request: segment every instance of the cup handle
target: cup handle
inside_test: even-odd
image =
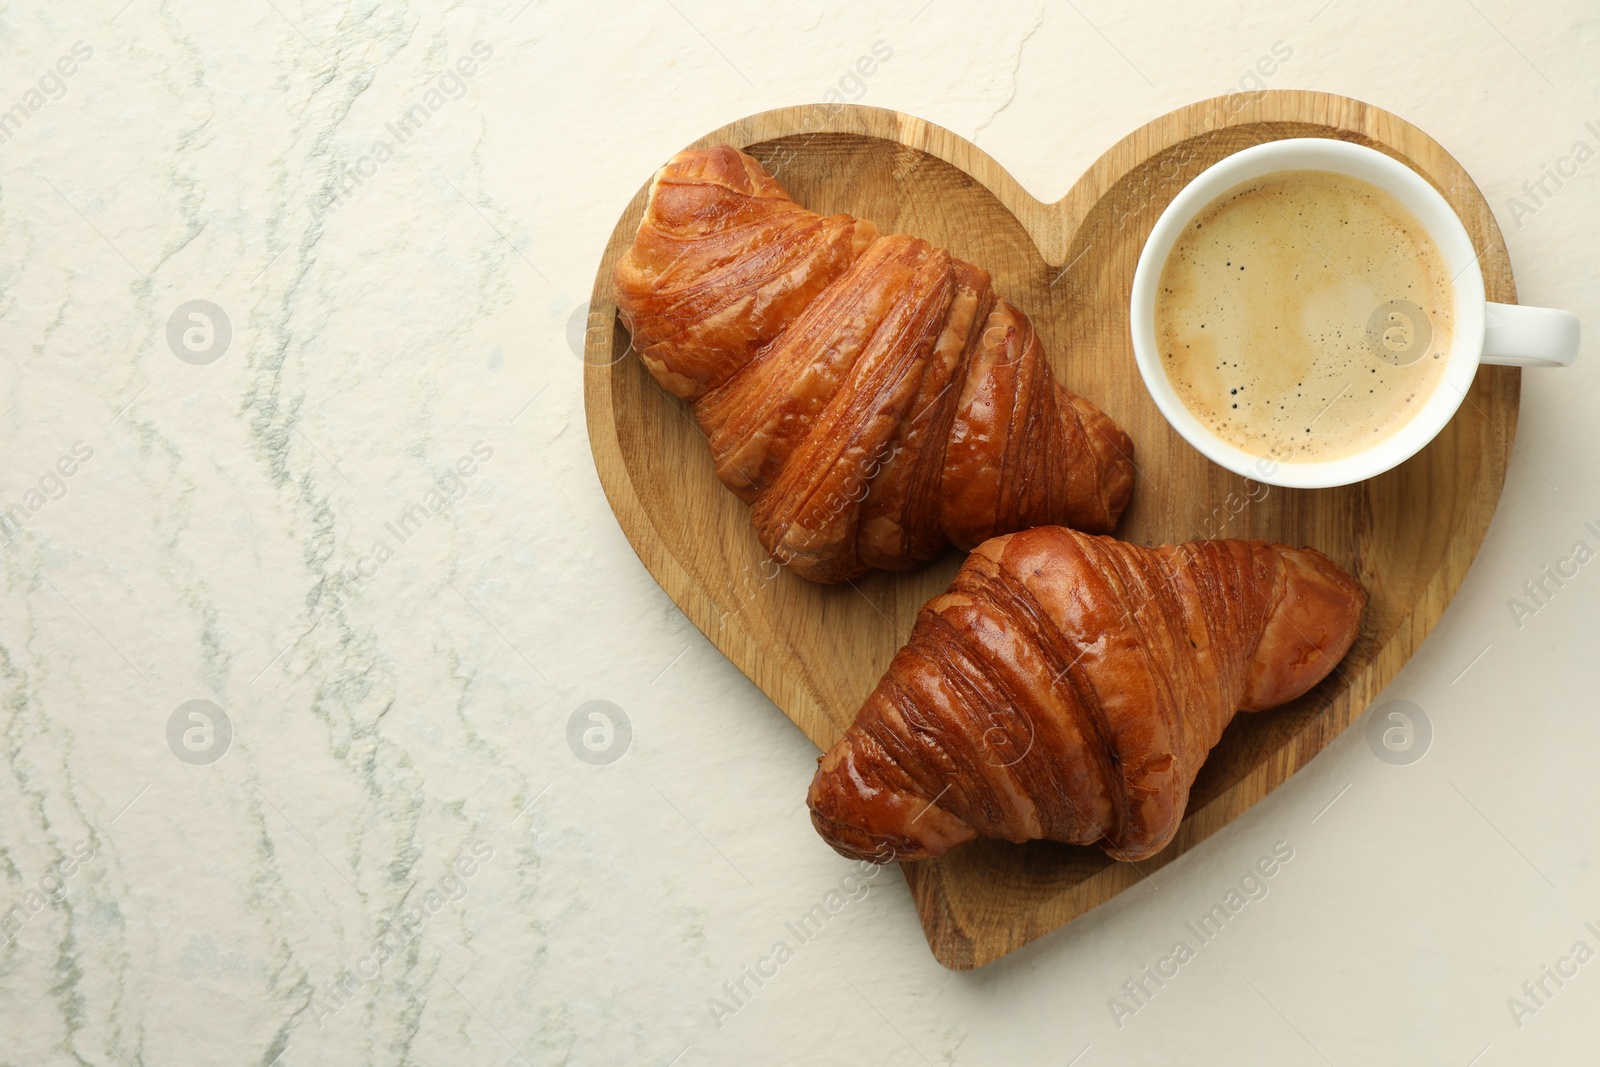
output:
[[[1577,316],[1567,311],[1546,308],[1488,302],[1486,306],[1485,335],[1481,362],[1487,364],[1525,367],[1570,366],[1577,357],[1580,338],[1580,324]]]

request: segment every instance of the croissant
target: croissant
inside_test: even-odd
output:
[[[815,828],[842,855],[879,862],[936,857],[980,835],[1018,842],[1035,839],[1098,845],[1115,860],[1138,860],[1159,851],[1174,837],[1197,772],[1236,712],[1270,709],[1302,695],[1332,670],[1355,640],[1366,591],[1320,552],[1253,541],[1211,540],[1152,549],[1056,527],[1043,527],[988,540],[970,555],[948,590],[924,606],[910,636],[844,736],[821,757],[807,799]]]
[[[661,387],[689,401],[711,448],[718,478],[750,506],[760,543],[774,559],[815,582],[839,582],[872,568],[901,569],[932,557],[952,542],[966,550],[994,535],[1050,522],[1109,533],[1128,502],[1133,482],[1132,441],[1102,411],[1056,383],[1029,317],[994,295],[987,272],[913,236],[880,234],[872,222],[843,215],[823,216],[803,208],[751,156],[725,145],[679,153],[656,175],[636,238],[615,268],[618,311],[643,361]]]

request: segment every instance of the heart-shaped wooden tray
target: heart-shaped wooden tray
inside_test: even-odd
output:
[[[1246,537],[1319,548],[1358,576],[1372,594],[1361,635],[1339,671],[1302,699],[1278,711],[1237,717],[1203,768],[1176,840],[1137,869],[1085,847],[979,841],[938,860],[902,865],[932,950],[948,968],[967,969],[992,961],[1092,909],[1189,850],[1271,792],[1350,724],[1414,652],[1454,594],[1479,546],[1500,495],[1517,420],[1520,376],[1515,368],[1483,367],[1457,416],[1426,450],[1387,475],[1341,490],[1295,491],[1251,483],[1207,461],[1169,428],[1143,387],[1132,354],[1126,308],[1139,251],[1160,212],[1186,182],[1220,158],[1260,142],[1290,137],[1333,137],[1374,146],[1418,170],[1450,200],[1478,248],[1489,300],[1516,301],[1506,248],[1486,202],[1463,168],[1432,139],[1392,114],[1350,99],[1315,92],[1282,91],[1217,98],[1179,109],[1133,132],[1103,155],[1057,204],[1037,202],[992,158],[956,134],[904,114],[865,107],[800,106],[753,115],[708,134],[694,144],[730,143],[751,152],[809,209],[867,216],[884,231],[916,234],[990,270],[996,290],[1032,316],[1062,382],[1096,402],[1131,434],[1136,446],[1137,484],[1118,536],[1147,545],[1213,536]],[[686,406],[654,385],[616,318],[611,283],[614,262],[632,241],[646,201],[646,185],[625,209],[606,249],[593,290],[585,357],[586,418],[598,474],[622,528],[649,571],[700,630],[823,750],[835,741],[908,635],[919,607],[948,584],[961,559],[955,552],[913,572],[880,573],[834,588],[809,583],[766,564],[746,508],[714,478],[708,449]]]

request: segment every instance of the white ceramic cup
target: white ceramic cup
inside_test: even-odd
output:
[[[1436,436],[1459,408],[1481,363],[1520,366],[1566,366],[1576,358],[1580,334],[1578,317],[1566,311],[1487,302],[1477,254],[1463,224],[1440,193],[1408,166],[1374,149],[1334,139],[1298,138],[1270,142],[1242,150],[1209,167],[1178,193],[1157,221],[1140,255],[1132,287],[1130,322],[1134,350],[1143,381],[1166,419],[1191,444],[1218,465],[1261,482],[1286,487],[1315,488],[1350,484],[1387,471],[1414,455]],[[1162,270],[1180,233],[1218,198],[1241,184],[1276,172],[1298,170],[1330,171],[1364,180],[1390,193],[1426,228],[1453,276],[1454,302],[1450,350],[1439,384],[1415,414],[1391,434],[1360,451],[1337,459],[1300,462],[1267,458],[1236,447],[1207,426],[1182,402],[1167,376],[1156,342],[1154,310]]]

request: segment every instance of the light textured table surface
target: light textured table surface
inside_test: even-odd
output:
[[[802,803],[816,751],[694,628],[646,575],[611,517],[590,461],[571,326],[618,213],[655,166],[702,132],[766,107],[841,97],[918,114],[972,139],[1048,200],[1127,130],[1180,104],[1237,89],[1265,55],[1269,86],[1342,92],[1396,112],[1437,138],[1477,178],[1504,228],[1523,302],[1570,308],[1600,330],[1600,11],[1590,2],[1308,0],[1279,5],[963,4],[950,0],[822,7],[649,0],[609,9],[564,0],[457,5],[285,0],[97,0],[80,4],[13,3],[0,14],[0,508],[10,517],[0,540],[0,1065],[976,1063],[1566,1064],[1590,1061],[1600,1000],[1596,677],[1600,550],[1600,359],[1524,376],[1521,424],[1500,510],[1466,585],[1387,696],[1422,708],[1433,734],[1424,758],[1401,766],[1377,759],[1360,723],[1277,793],[1155,880],[978,973],[948,973],[932,960],[898,872],[862,881],[815,837]],[[1151,994],[1124,991],[1276,845],[1293,856],[1227,927]],[[607,764],[581,761],[567,737],[573,711],[596,699],[626,713]],[[823,929],[802,943],[787,925],[843,888]],[[789,948],[774,976],[729,991],[783,939]]]

